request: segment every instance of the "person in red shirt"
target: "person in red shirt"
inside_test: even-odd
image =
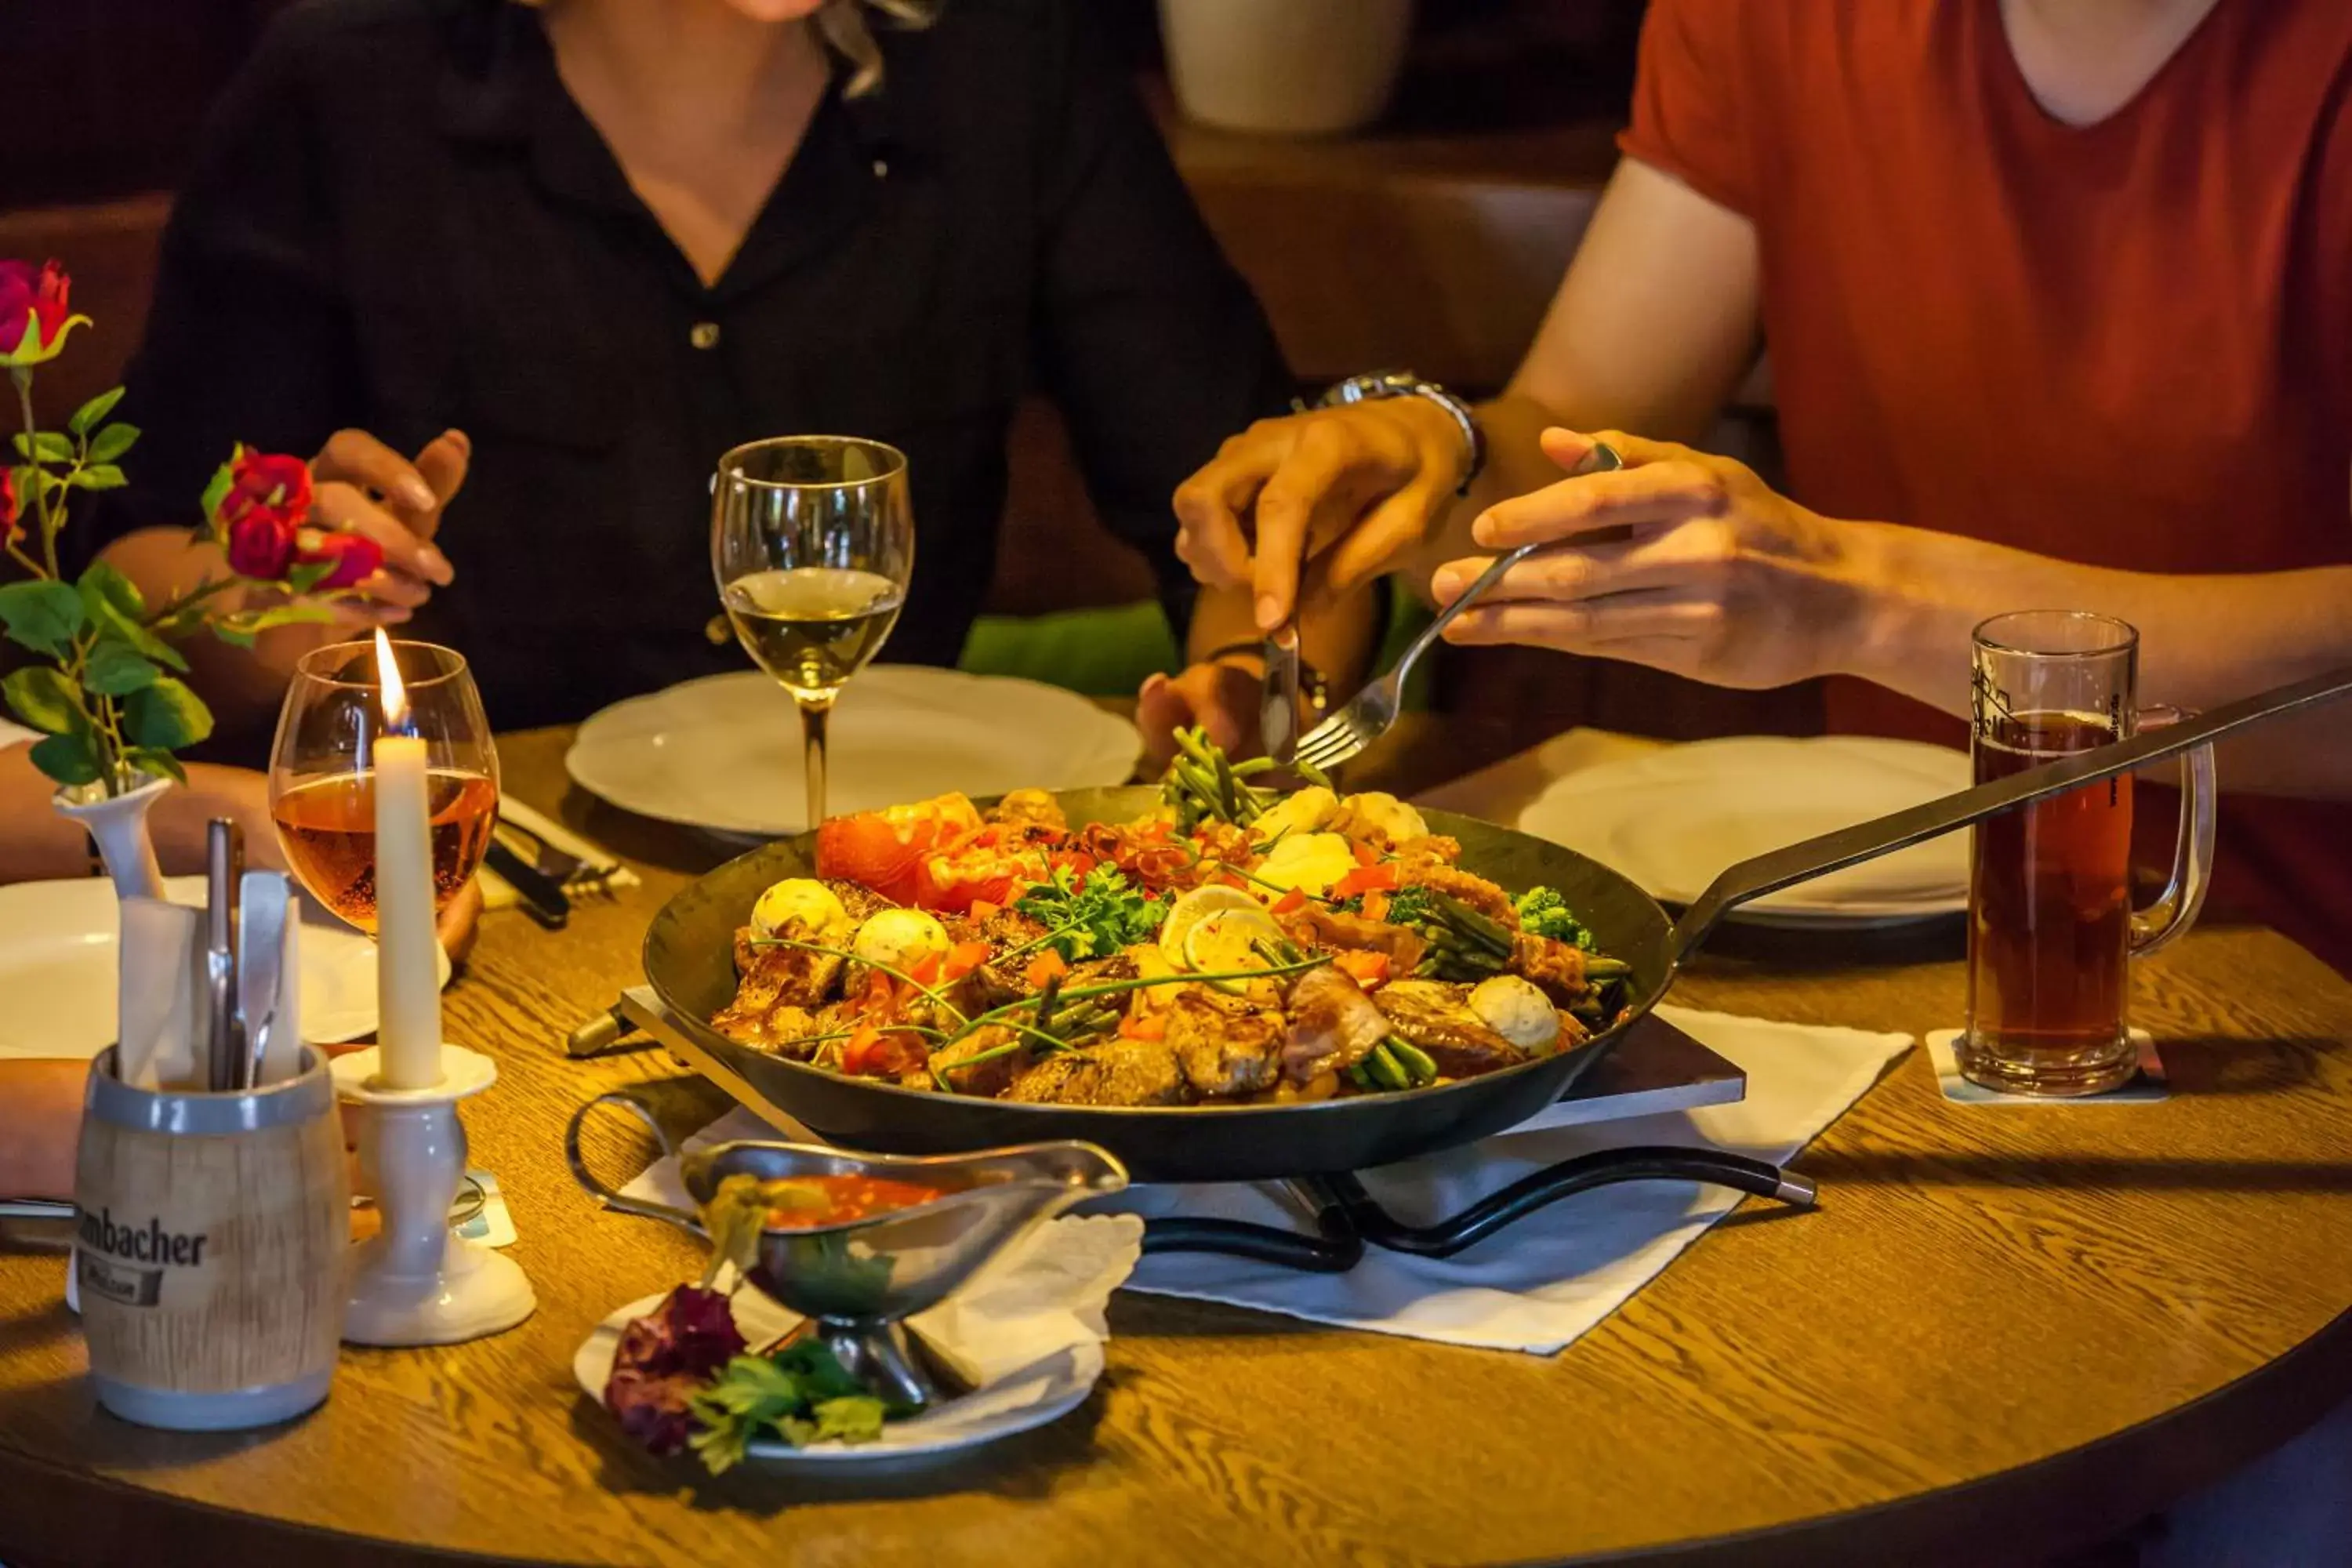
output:
[[[2352,660],[2352,5],[2326,0],[1653,0],[1625,153],[1536,342],[1505,395],[1477,410],[1489,458],[1465,502],[1448,504],[1468,454],[1462,427],[1441,402],[1409,395],[1264,423],[1235,437],[1177,494],[1181,551],[1204,582],[1253,589],[1261,623],[1394,569],[1446,600],[1476,575],[1479,552],[1550,542],[1450,633],[1457,642],[1527,642],[1754,689],[1828,675],[1832,726],[1959,741],[1972,626],[1992,613],[2042,606],[2105,611],[2140,628],[2143,700],[2198,709]],[[2254,916],[2352,968],[2352,720],[2325,710],[2225,750],[2219,906]],[[1703,431],[1754,361],[1769,342],[1789,481],[1782,495],[1741,465],[1676,444]],[[1625,470],[1562,479],[1600,436],[1622,451]]]

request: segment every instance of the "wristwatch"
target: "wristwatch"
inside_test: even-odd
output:
[[[1485,466],[1487,444],[1470,405],[1440,384],[1423,379],[1408,369],[1369,373],[1349,377],[1328,389],[1314,406],[1332,407],[1405,396],[1419,396],[1443,408],[1460,426],[1465,447],[1465,469],[1455,494],[1465,496]],[[1307,412],[1306,405],[1294,401],[1297,411]]]

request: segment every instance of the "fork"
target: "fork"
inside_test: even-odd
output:
[[[1539,542],[1517,548],[1496,558],[1483,574],[1413,640],[1385,676],[1363,689],[1348,704],[1331,713],[1298,740],[1294,761],[1308,769],[1328,773],[1355,757],[1392,727],[1401,709],[1402,689],[1414,664],[1441,637],[1449,625],[1490,589],[1511,568],[1550,542]],[[1606,444],[1598,444],[1574,472],[1579,476],[1622,468],[1622,458]]]

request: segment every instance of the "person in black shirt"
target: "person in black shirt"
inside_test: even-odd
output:
[[[948,0],[933,20],[919,0],[310,0],[281,16],[219,110],[165,237],[157,300],[121,414],[146,431],[133,483],[105,523],[109,557],[152,592],[195,581],[208,563],[171,505],[196,491],[230,441],[317,455],[318,523],[373,536],[387,551],[363,610],[268,634],[252,655],[211,653],[197,675],[218,707],[267,713],[300,650],[377,618],[465,651],[500,728],[575,721],[607,702],[744,662],[705,635],[717,605],[707,546],[709,474],[725,448],[771,434],[839,432],[887,440],[908,452],[919,549],[908,601],[886,658],[952,663],[992,577],[1014,400],[1034,385],[1059,404],[1100,515],[1151,557],[1176,626],[1185,626],[1194,589],[1171,552],[1171,492],[1237,426],[1285,407],[1290,385],[1263,315],[1202,224],[1125,75],[1093,38],[1081,0]],[[1236,656],[1152,687],[1150,716],[1254,728],[1252,666]],[[1360,659],[1371,619],[1367,600],[1307,626],[1310,659],[1329,671]],[[1193,657],[1254,635],[1245,596],[1207,595],[1192,625]],[[929,26],[867,28],[868,5]]]

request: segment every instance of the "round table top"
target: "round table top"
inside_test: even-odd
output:
[[[686,1278],[697,1251],[665,1227],[602,1212],[572,1184],[558,1142],[571,1110],[602,1089],[676,1075],[660,1052],[569,1062],[564,1034],[635,979],[646,921],[684,877],[719,857],[566,791],[561,731],[503,739],[507,788],[638,859],[646,885],[609,903],[583,902],[562,934],[496,913],[446,1006],[451,1037],[498,1056],[499,1084],[466,1111],[478,1163],[499,1175],[541,1308],[513,1332],[439,1351],[346,1349],[328,1404],[286,1428],[220,1436],[148,1432],[95,1410],[56,1251],[0,1251],[0,1560],[26,1568],[168,1553],[173,1563],[488,1559],[574,1563],[1023,1563],[1619,1559],[1795,1563],[2017,1560],[2104,1536],[2290,1435],[2352,1389],[2351,986],[2285,940],[2257,931],[2205,930],[2143,966],[2135,1015],[2161,1039],[2175,1091],[2161,1104],[1983,1110],[1948,1106],[1915,1050],[1794,1163],[1823,1184],[1823,1207],[1800,1215],[1749,1203],[1558,1358],[1465,1350],[1164,1298],[1115,1297],[1108,1377],[1081,1410],[1045,1428],[919,1470],[702,1478],[633,1450],[571,1380],[572,1349],[610,1308]],[[1842,966],[1711,958],[1685,979],[1678,1001],[1771,1017],[1924,1033],[1958,1016],[1960,966],[1951,960]],[[1382,771],[1415,784],[1465,754],[1462,737],[1424,726]]]

